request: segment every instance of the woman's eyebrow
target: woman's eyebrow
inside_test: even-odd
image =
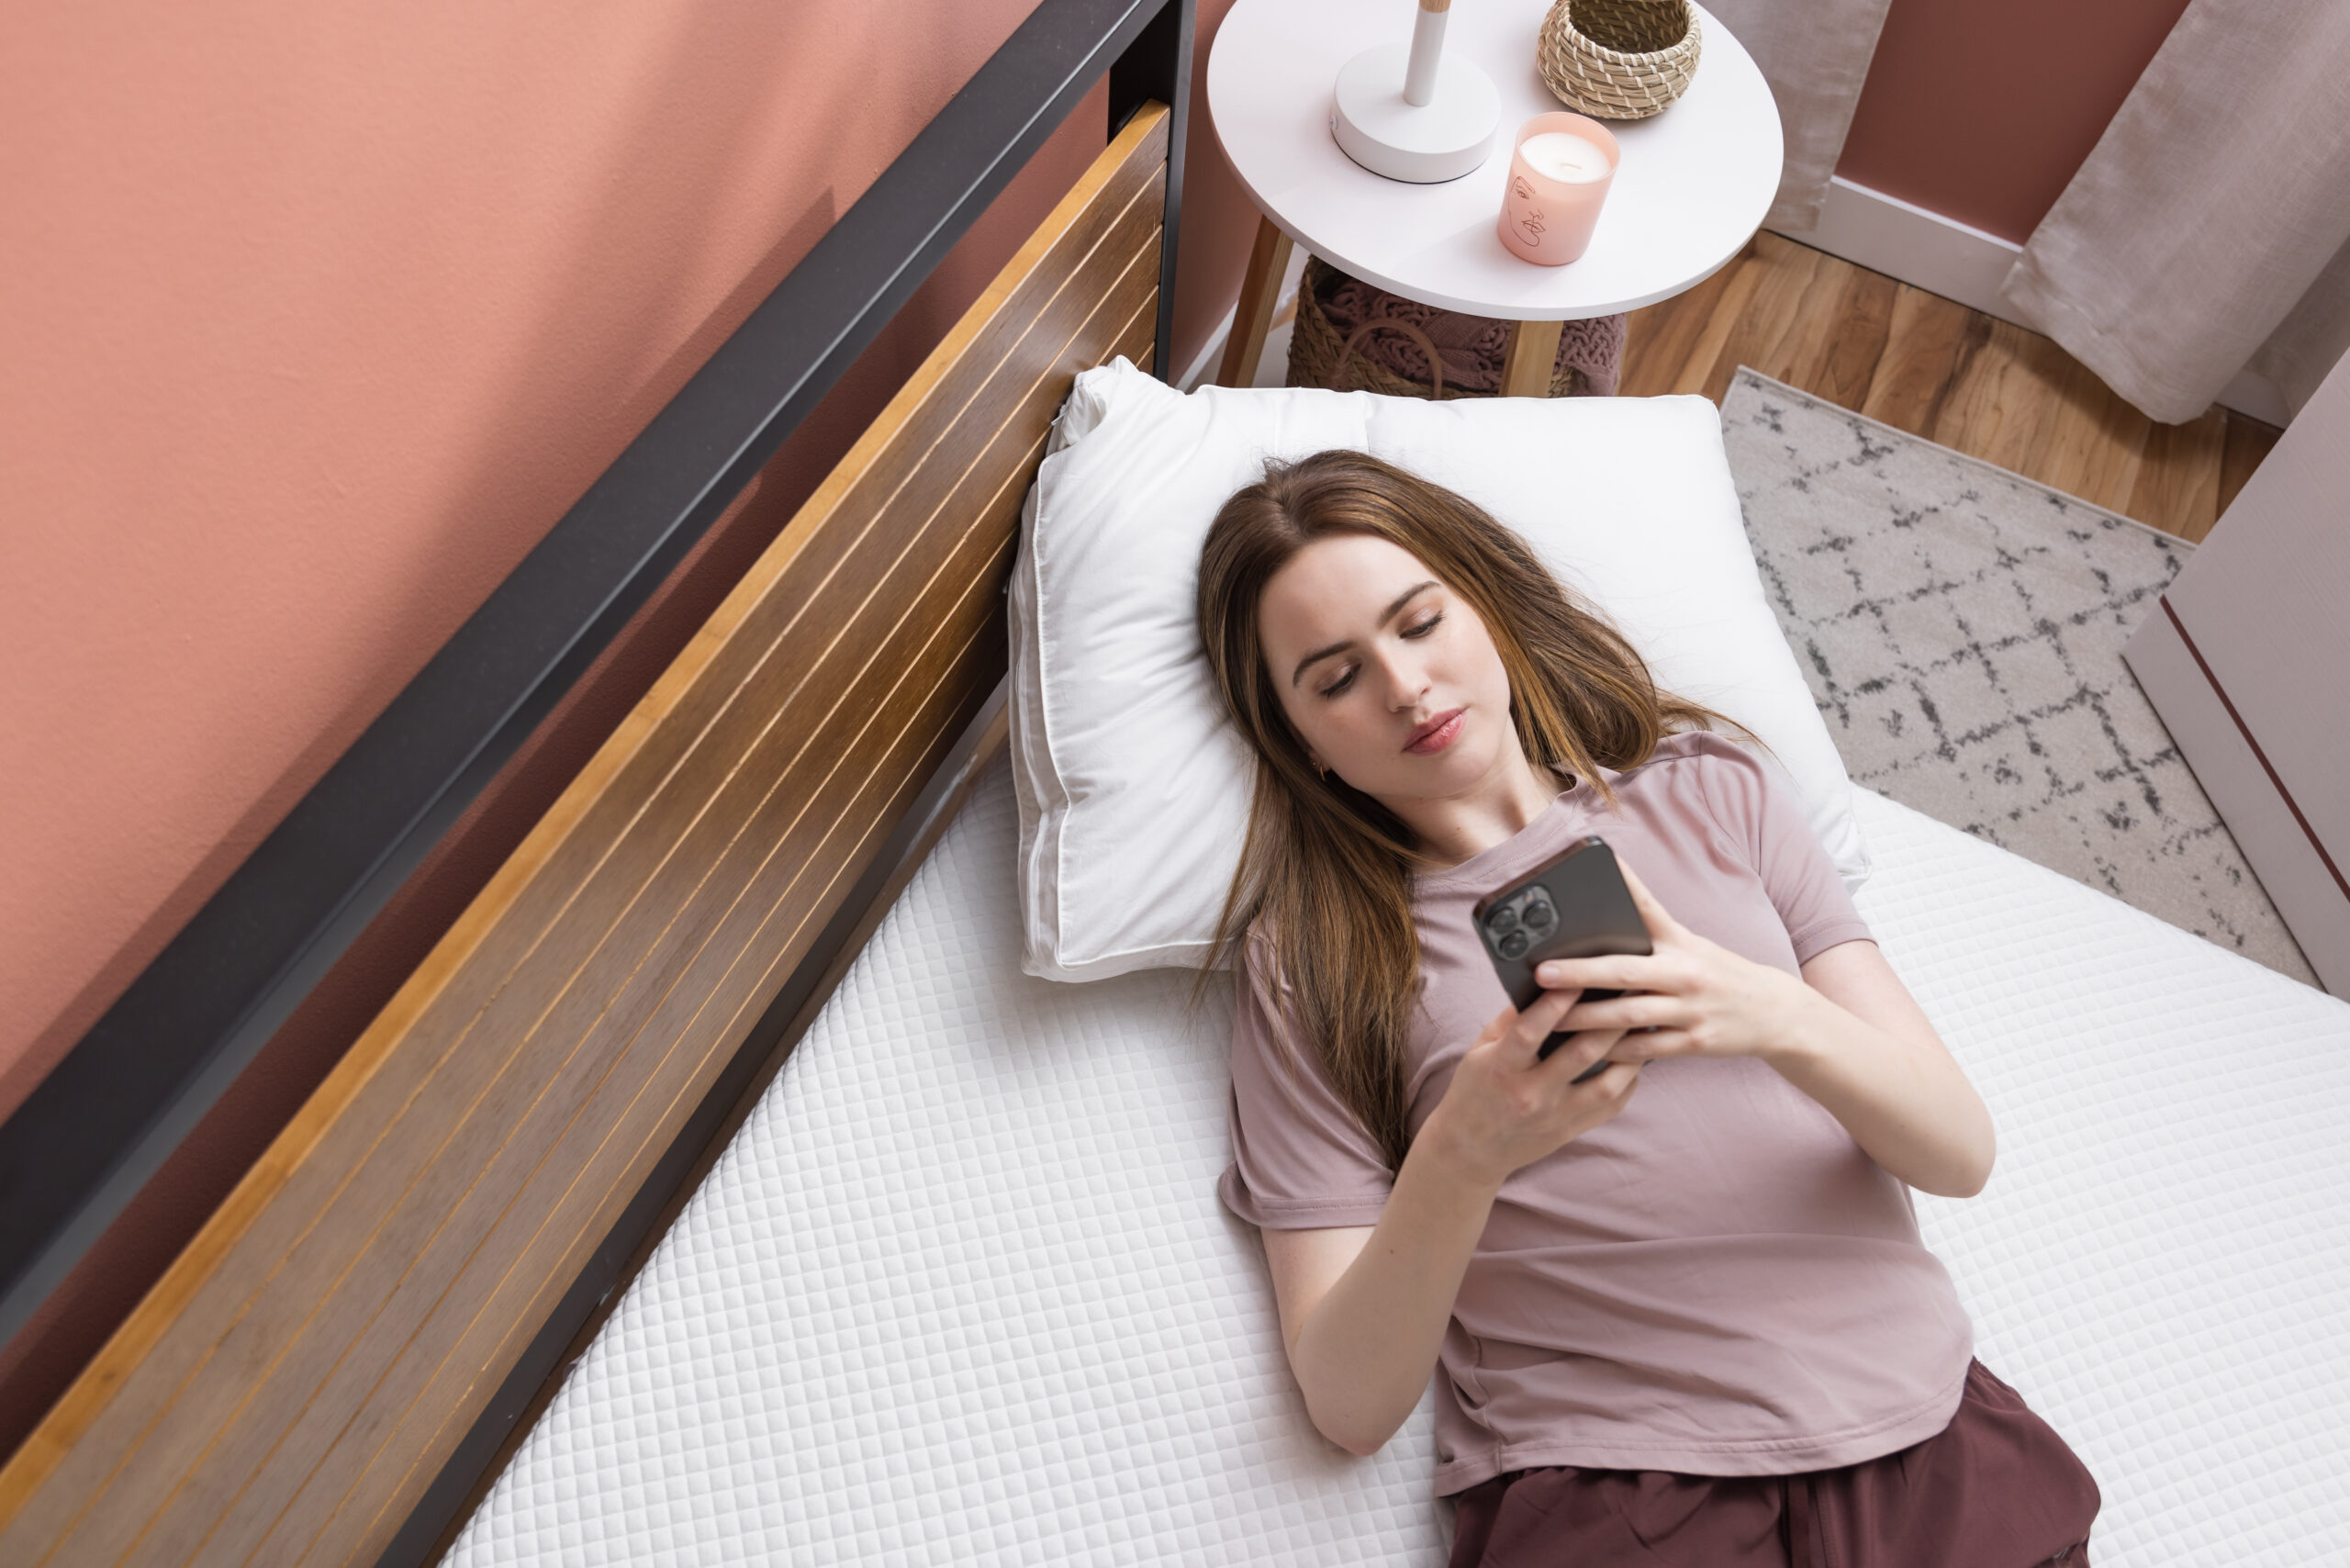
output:
[[[1348,638],[1306,654],[1297,664],[1292,672],[1292,686],[1299,684],[1306,669],[1319,661],[1348,650],[1354,644]],[[1413,598],[1428,588],[1438,586],[1435,579],[1425,579],[1402,591],[1383,610],[1376,623],[1382,625],[1398,616]]]

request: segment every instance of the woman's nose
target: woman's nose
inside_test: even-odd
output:
[[[1395,654],[1389,654],[1382,661],[1392,709],[1398,711],[1408,710],[1418,705],[1431,685],[1416,660]]]

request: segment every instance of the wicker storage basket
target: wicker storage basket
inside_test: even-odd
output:
[[[1538,63],[1546,84],[1566,107],[1596,118],[1638,119],[1661,112],[1685,90],[1699,61],[1702,31],[1689,0],[1555,0],[1539,33]]]
[[[1296,321],[1292,337],[1285,386],[1338,390],[1366,390],[1375,394],[1449,400],[1464,398],[1493,397],[1493,393],[1444,386],[1438,353],[1425,332],[1410,322],[1392,319],[1368,321],[1344,339],[1325,310],[1325,302],[1348,278],[1315,256],[1307,261],[1299,288]],[[1431,367],[1433,383],[1411,379],[1360,353],[1360,342],[1370,331],[1393,328],[1416,340]],[[1576,371],[1570,365],[1555,366],[1550,395],[1563,398],[1572,392]]]

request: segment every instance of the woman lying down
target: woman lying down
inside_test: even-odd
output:
[[[1232,1055],[1235,1160],[1219,1187],[1225,1204],[1262,1231],[1290,1361],[1317,1428],[1353,1453],[1375,1452],[1411,1414],[1438,1363],[1437,1491],[1458,1501],[1453,1568],[1799,1565],[1998,1568],[2082,1563],[2099,1492],[2064,1440],[1972,1354],[1973,1330],[1942,1266],[1922,1245],[1906,1186],[1962,1197],[1983,1188],[1995,1154],[1988,1111],[1877,948],[1775,763],[1705,728],[1718,716],[1656,689],[1629,644],[1565,592],[1521,540],[1463,498],[1363,454],[1330,451],[1271,472],[1225,503],[1203,548],[1198,622],[1224,699],[1260,760],[1249,832],[1219,942],[1245,960]],[[1472,910],[1590,834],[1612,849],[1654,952],[1544,962],[1525,1011],[1511,1008]]]

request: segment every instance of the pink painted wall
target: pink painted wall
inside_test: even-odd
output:
[[[2025,241],[2082,162],[2187,5],[2177,0],[1893,0],[1837,172],[1847,179],[2017,242]]]
[[[194,22],[151,0],[108,2],[17,21],[0,72],[0,329],[10,373],[0,380],[0,1115],[6,1113],[753,305],[802,255],[1021,20],[1032,0],[922,0],[884,11],[852,0],[796,0],[785,10],[689,0],[637,7],[411,6],[380,20],[265,0],[231,0]],[[0,1353],[0,1455],[11,1450],[750,561],[1104,144],[1106,95],[1097,90],[1055,135],[771,464],[751,498],[703,542],[48,1305]]]

